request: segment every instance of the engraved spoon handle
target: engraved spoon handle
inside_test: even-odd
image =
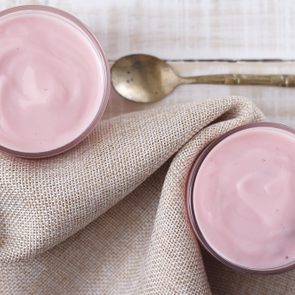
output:
[[[220,74],[216,75],[208,75],[192,77],[181,77],[180,79],[181,83],[186,84],[213,84],[234,85],[266,85],[270,86],[291,87],[295,87],[295,75],[262,75],[240,74]]]

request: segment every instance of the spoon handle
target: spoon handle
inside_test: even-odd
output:
[[[263,75],[241,74],[219,74],[217,75],[210,75],[191,77],[181,77],[181,83],[186,84],[214,84],[235,85],[265,85],[272,86],[291,87],[295,87],[295,75]]]

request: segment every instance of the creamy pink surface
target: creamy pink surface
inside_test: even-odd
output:
[[[62,147],[77,138],[93,121],[102,103],[104,81],[102,63],[86,36],[79,29],[68,22],[52,14],[43,12],[26,12],[26,13],[0,17],[0,145],[13,150],[32,153],[44,152]]]
[[[243,130],[231,135],[215,146],[207,156],[201,166],[196,178],[193,190],[193,208],[200,230],[211,247],[221,256],[232,263],[249,268],[260,269],[275,268],[295,261],[295,135],[290,132],[270,127],[256,127]]]

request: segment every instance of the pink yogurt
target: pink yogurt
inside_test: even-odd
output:
[[[295,263],[295,136],[294,131],[282,125],[267,123],[262,123],[254,125],[246,126],[227,134],[210,145],[197,160],[192,171],[190,182],[190,210],[192,224],[200,240],[211,253],[225,263],[244,270],[269,272],[287,269]]]
[[[109,84],[108,67],[103,53],[96,39],[78,20],[64,12],[43,6],[24,6],[0,12],[0,144],[3,149],[25,157],[37,157],[50,156],[61,152],[80,142],[93,128],[104,111],[109,93]]]

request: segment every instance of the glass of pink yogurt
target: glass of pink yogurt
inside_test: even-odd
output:
[[[193,231],[204,248],[220,261],[233,268],[242,271],[261,273],[278,273],[294,268],[295,264],[295,131],[283,125],[274,123],[254,123],[237,128],[230,131],[213,141],[199,154],[192,167],[187,184],[186,202],[187,212]]]
[[[63,11],[51,7],[34,5],[16,7],[0,12],[0,149],[18,156],[30,158],[49,157],[63,152],[73,147],[84,139],[94,128],[103,115],[110,93],[110,78],[109,69],[106,57],[99,43],[93,34],[75,17]]]

